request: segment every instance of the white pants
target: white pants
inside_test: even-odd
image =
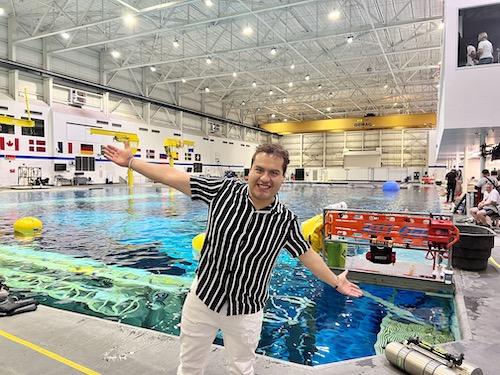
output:
[[[196,296],[193,289],[188,295],[183,307],[181,320],[180,351],[180,364],[177,371],[177,375],[199,375],[203,374],[210,348],[220,328],[222,332],[228,362],[229,374],[254,375],[253,365],[255,360],[255,353],[260,337],[263,315],[263,311],[254,314],[227,316],[224,307],[219,314],[211,310]]]

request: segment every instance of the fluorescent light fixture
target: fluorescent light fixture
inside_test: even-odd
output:
[[[271,113],[271,117],[274,118],[277,116],[273,113],[272,115]]]
[[[294,63],[292,63],[290,67],[291,70],[292,68],[292,71],[295,67]]]
[[[182,83],[186,83],[186,79],[184,78],[182,78],[181,81]]]
[[[233,77],[237,77],[237,73],[235,72],[233,72],[232,75]]]
[[[271,50],[271,54],[274,55],[278,52],[277,51],[275,47],[272,47]]]
[[[213,6],[213,2],[210,0],[205,0],[205,5],[209,7]]]
[[[178,48],[180,44],[179,43],[177,38],[176,37],[173,41],[173,47]]]
[[[306,73],[305,78],[306,81],[310,80],[310,78],[309,74],[307,74]]]
[[[317,87],[318,90],[321,90],[323,88],[321,84],[318,84]]]
[[[253,87],[256,87],[257,85],[256,81],[253,81],[252,84]]]
[[[66,32],[64,32],[60,34],[63,39],[68,40],[70,38],[70,34]]]
[[[288,84],[289,87],[293,87],[293,85],[294,85],[292,81],[291,80]]]
[[[209,87],[205,87],[205,90],[204,88],[205,92],[209,92],[210,91]]]
[[[111,56],[114,58],[119,58],[121,55],[121,53],[115,50],[114,49],[111,53]]]
[[[207,64],[211,64],[212,62],[212,58],[211,57],[207,57],[206,62]]]
[[[150,70],[153,72],[157,72],[155,71],[157,70],[155,66],[150,66]]]
[[[269,95],[273,95],[273,90],[271,90],[273,89],[269,90]]]
[[[353,35],[349,35],[347,38],[347,43],[352,43],[354,39],[354,36]]]

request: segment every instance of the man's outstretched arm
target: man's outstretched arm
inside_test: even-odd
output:
[[[186,173],[182,172],[172,167],[165,165],[153,164],[134,158],[128,142],[126,142],[124,150],[111,145],[103,146],[103,153],[106,159],[112,161],[116,164],[123,167],[128,167],[150,179],[164,184],[174,188],[191,197],[190,176]]]

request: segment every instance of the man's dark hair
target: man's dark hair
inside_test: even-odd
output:
[[[266,143],[258,146],[253,154],[251,162],[251,166],[253,165],[255,157],[258,153],[265,153],[270,155],[274,155],[283,158],[283,174],[285,174],[288,165],[290,161],[289,157],[289,153],[281,144],[277,143]]]
[[[490,173],[488,169],[483,169],[482,172],[482,174],[489,174]]]

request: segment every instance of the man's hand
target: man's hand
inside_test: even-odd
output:
[[[128,140],[125,144],[124,149],[120,149],[112,145],[103,146],[103,153],[105,158],[123,167],[128,167],[130,161],[133,157],[133,156]]]
[[[359,286],[347,280],[347,278],[348,270],[344,270],[339,276],[338,274],[338,282],[337,291],[345,295],[355,297],[360,297],[364,294],[363,293],[359,287]]]

